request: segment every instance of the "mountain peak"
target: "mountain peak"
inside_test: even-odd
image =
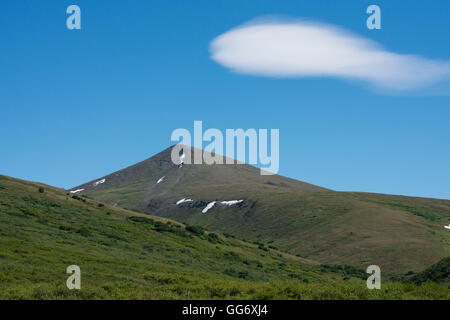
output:
[[[224,164],[193,164],[194,152],[202,152],[208,155],[212,154],[189,146],[182,146],[184,156],[191,154],[191,161],[183,160],[181,165],[173,162],[171,156],[174,146],[171,146],[150,158],[123,169],[71,189],[75,193],[93,194],[107,202],[117,201],[117,195],[114,190],[118,191],[133,199],[133,203],[127,204],[136,209],[137,202],[141,211],[146,203],[158,197],[170,195],[174,197],[191,197],[201,192],[205,199],[219,196],[218,192],[222,189],[224,196],[234,198],[238,197],[240,192],[249,188],[261,188],[277,190],[284,190],[289,189],[304,192],[314,192],[327,191],[327,189],[278,175],[261,175],[259,168],[237,161],[233,164],[226,164],[231,159],[224,157]],[[213,189],[215,190],[214,195],[208,195]],[[114,199],[107,197],[114,193]],[[128,201],[118,198],[123,203]]]

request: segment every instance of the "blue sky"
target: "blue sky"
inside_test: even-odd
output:
[[[418,55],[431,59],[450,60],[449,20],[450,5],[449,1],[394,1],[215,1],[75,1],[3,1],[0,5],[0,106],[1,124],[0,174],[41,182],[65,188],[70,188],[148,158],[171,144],[170,135],[175,128],[193,129],[193,120],[202,120],[205,128],[280,128],[280,174],[337,190],[388,193],[450,199],[450,96],[381,93],[355,81],[327,78],[304,78],[282,79],[234,73],[211,59],[209,45],[214,38],[252,19],[267,15],[279,15],[294,19],[303,18],[339,26],[357,35],[373,40],[392,52]],[[71,4],[80,5],[82,13],[82,31],[66,29],[66,7]],[[365,9],[371,4],[378,4],[382,11],[382,30],[367,30]]]

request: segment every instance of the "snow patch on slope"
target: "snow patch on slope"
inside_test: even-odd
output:
[[[181,168],[183,166],[185,158],[185,155],[184,150],[182,155],[180,155],[178,167]]]
[[[157,182],[157,184],[158,184],[164,180],[165,178],[165,176],[161,177]]]
[[[222,205],[227,206],[231,206],[242,202],[245,200],[231,200],[227,201],[215,201],[208,203],[206,207],[202,210],[202,213],[206,213],[216,205],[216,202],[219,202],[221,206]],[[178,200],[175,205],[179,205],[188,202],[192,202],[193,200],[189,198],[185,198]]]
[[[99,184],[103,184],[106,180],[107,179],[102,179],[98,181],[93,183],[94,188],[95,187],[99,185]]]
[[[202,211],[202,213],[207,213],[208,209],[209,210],[215,205],[216,201],[209,203]]]
[[[194,200],[190,199],[188,199],[184,198],[176,202],[177,205],[187,202],[191,202]]]
[[[76,190],[71,191],[69,192],[74,194],[85,190],[86,189],[78,189]]]
[[[224,205],[230,206],[236,204],[243,202],[243,200],[232,200],[228,201],[222,201],[221,204]]]

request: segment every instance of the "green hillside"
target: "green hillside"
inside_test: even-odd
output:
[[[409,280],[417,284],[421,284],[430,281],[450,285],[450,257],[443,259],[434,265],[428,268],[422,272],[416,275],[412,276]]]
[[[0,176],[0,299],[130,299],[222,299],[226,298],[253,299],[450,299],[447,287],[431,282],[420,286],[414,284],[386,283],[381,290],[369,290],[365,288],[365,273],[357,268],[347,266],[318,264],[313,261],[289,255],[266,246],[251,244],[226,236],[161,218],[109,206],[84,196],[74,195],[62,190],[40,184]],[[80,265],[82,276],[81,290],[68,290],[65,284],[68,276],[65,272],[68,265]]]
[[[372,264],[379,265],[386,276],[400,276],[410,271],[419,272],[450,255],[450,232],[442,226],[450,222],[450,201],[378,194],[337,192],[280,176],[262,176],[257,168],[245,164],[225,165],[184,165],[180,168],[172,163],[169,148],[149,159],[100,179],[105,179],[103,183],[96,185],[96,180],[73,189],[85,189],[80,192],[110,204],[173,219],[184,223],[200,225],[209,229],[231,234],[239,238],[282,249],[292,254],[329,264],[347,264],[363,269]],[[220,201],[244,200],[231,206],[221,205]],[[217,200],[213,208],[206,213],[201,213],[207,204]],[[180,204],[175,204],[183,198],[193,200]]]

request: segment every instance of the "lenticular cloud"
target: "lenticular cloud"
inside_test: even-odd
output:
[[[433,85],[450,78],[450,63],[445,61],[436,61],[412,55],[399,54],[384,50],[374,42],[331,25],[319,24],[303,21],[288,22],[276,21],[260,21],[236,28],[224,33],[213,40],[210,45],[210,49],[213,60],[222,65],[240,73],[273,77],[295,77],[322,76],[361,80],[381,88],[395,90],[410,90]]]

